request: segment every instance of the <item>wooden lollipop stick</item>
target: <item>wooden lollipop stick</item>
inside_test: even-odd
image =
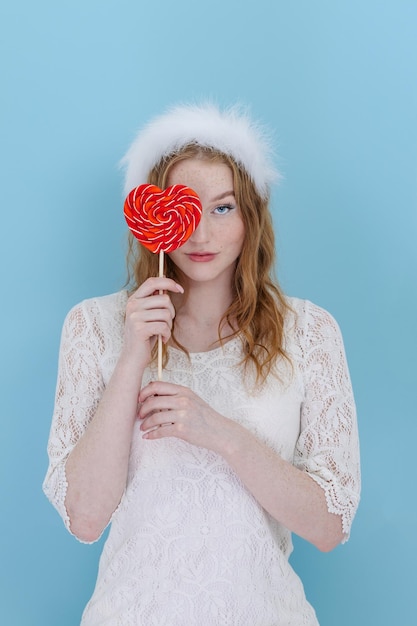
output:
[[[160,334],[158,337],[158,356],[157,360],[158,364],[158,380],[161,381],[162,379],[162,373],[163,369],[162,364],[162,354],[163,356],[162,347],[162,337]],[[160,249],[159,256],[159,277],[164,277],[164,251]],[[160,289],[159,293],[161,294],[164,292]]]

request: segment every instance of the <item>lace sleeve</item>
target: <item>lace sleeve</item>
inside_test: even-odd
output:
[[[95,412],[104,388],[99,360],[100,354],[103,350],[101,335],[97,323],[97,311],[95,317],[91,313],[92,301],[90,300],[74,307],[66,317],[62,331],[59,358],[58,375],[54,410],[48,444],[49,467],[43,485],[45,494],[61,515],[67,528],[70,532],[70,521],[65,506],[67,483],[65,471],[65,463],[71,451],[83,433]]]
[[[342,338],[338,325],[331,315],[322,309],[306,302],[304,322],[298,329],[301,352],[300,366],[303,374],[305,395],[301,413],[301,432],[296,446],[294,464],[303,469],[324,489],[329,512],[341,515],[345,542],[349,536],[351,525],[359,502],[360,483],[359,447],[355,405]]]

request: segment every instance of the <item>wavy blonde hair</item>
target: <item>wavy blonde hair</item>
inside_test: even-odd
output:
[[[227,164],[232,170],[235,196],[245,226],[245,237],[242,251],[237,261],[233,285],[233,301],[224,314],[218,328],[219,343],[222,344],[221,329],[226,322],[234,330],[228,338],[238,335],[242,337],[244,354],[242,363],[246,370],[251,364],[255,369],[257,383],[263,383],[278,360],[282,358],[289,360],[284,348],[284,324],[286,315],[290,308],[275,278],[274,268],[275,260],[275,242],[271,215],[269,209],[269,198],[263,200],[257,192],[254,185],[245,170],[230,157],[213,149],[205,148],[198,145],[189,144],[174,154],[164,157],[151,171],[148,177],[148,182],[162,188],[166,188],[169,173],[174,164],[189,158],[199,158]],[[127,261],[128,271],[127,285],[132,293],[149,277],[158,275],[158,256],[146,249],[129,232]],[[167,254],[165,275],[176,281],[180,280],[177,269]],[[187,350],[175,338],[175,319],[171,337],[177,346],[188,354]],[[166,361],[166,350],[164,345],[164,357]]]

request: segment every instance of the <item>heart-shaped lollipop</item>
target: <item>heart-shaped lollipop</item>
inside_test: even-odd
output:
[[[154,253],[164,252],[169,253],[183,245],[192,234],[197,227],[201,218],[202,208],[200,200],[195,191],[183,185],[174,185],[162,190],[157,185],[145,184],[137,187],[128,194],[124,206],[124,215],[130,230],[139,242]]]

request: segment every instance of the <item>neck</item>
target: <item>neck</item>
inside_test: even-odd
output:
[[[221,285],[208,282],[207,283],[187,284],[183,285],[185,290],[184,296],[175,294],[172,299],[177,312],[177,316],[186,315],[190,318],[194,318],[205,323],[210,320],[217,325],[218,325],[225,312],[232,302],[232,291],[229,285]]]
[[[220,322],[232,300],[231,288],[223,288],[218,284],[200,283],[196,285],[184,285],[185,295],[175,294],[171,297],[176,310],[175,327],[175,334],[179,342],[191,351],[203,351],[211,349],[218,340],[218,329]],[[222,329],[222,337],[227,337],[232,331],[227,324]]]

